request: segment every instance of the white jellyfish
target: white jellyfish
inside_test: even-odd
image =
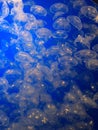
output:
[[[62,11],[66,13],[68,12],[68,8],[67,5],[66,5],[63,3],[54,3],[54,4],[50,6],[50,12],[55,13],[59,11]]]
[[[47,41],[50,37],[51,39],[52,33],[48,28],[39,28],[36,32],[36,34],[39,39],[44,39],[42,40]]]
[[[98,70],[98,59],[88,59],[90,60],[86,61],[86,67],[91,70]]]
[[[95,7],[91,6],[83,6],[80,11],[82,15],[83,15],[89,18],[90,19],[94,19],[98,14],[98,13]]]
[[[46,16],[47,14],[47,12],[45,8],[39,5],[33,5],[32,7],[31,5],[30,11],[35,15],[42,16]]]
[[[56,38],[61,38],[66,39],[68,36],[67,32],[64,30],[57,30],[53,33],[53,37]]]
[[[65,30],[69,32],[71,27],[70,26],[69,22],[63,17],[59,17],[61,18],[56,19],[53,24],[53,28],[59,30]]]
[[[91,50],[87,49],[82,49],[84,50],[81,50],[75,53],[75,57],[80,60],[86,62],[86,60],[87,60],[91,59],[96,58],[97,54],[97,53]]]
[[[8,5],[6,1],[1,0],[0,3],[0,19],[7,17],[9,14],[9,9]]]
[[[79,17],[72,15],[71,15],[67,17],[68,22],[73,25],[73,26],[79,30],[83,29],[82,28],[82,23]]]

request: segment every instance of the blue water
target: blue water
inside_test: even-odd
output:
[[[98,130],[98,5],[91,0],[85,1],[87,0],[48,0],[50,1],[45,0],[41,1],[42,0],[1,0],[0,3],[0,130],[68,130]]]

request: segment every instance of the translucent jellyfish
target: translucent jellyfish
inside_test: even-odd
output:
[[[94,58],[96,58],[97,54],[97,53],[91,50],[87,49],[82,49],[84,50],[81,50],[75,53],[75,56],[76,58],[81,60],[84,61]]]
[[[1,0],[0,3],[0,19],[7,17],[9,14],[9,8],[6,1]]]
[[[90,60],[86,61],[86,67],[91,70],[98,70],[98,59],[88,59]]]
[[[8,87],[8,82],[5,78],[1,77],[3,78],[0,78],[0,91],[3,90],[1,91],[6,91]]]
[[[22,76],[20,71],[16,69],[8,69],[4,74],[4,76],[8,81],[9,84],[12,84],[19,79],[21,79]]]
[[[63,3],[54,3],[54,4],[50,6],[50,12],[55,13],[59,11],[64,11],[62,12],[66,13],[68,12],[68,8],[67,5],[66,5]]]
[[[56,18],[63,17],[65,14],[65,12],[61,11],[57,12],[56,12],[53,17],[53,20],[58,19]]]
[[[89,18],[90,19],[94,19],[98,14],[98,13],[95,7],[91,6],[83,6],[80,11],[82,15],[83,15]]]
[[[76,66],[78,63],[76,59],[70,56],[63,56],[59,58],[58,59],[59,63],[63,64],[69,67],[71,65],[72,66]]]
[[[28,42],[32,42],[33,38],[32,40],[32,36],[30,32],[25,30],[20,32],[20,36],[19,36],[21,40],[22,38],[22,41]]]
[[[9,32],[11,28],[10,29],[10,24],[7,22],[9,21],[7,21],[3,19],[4,20],[0,20],[0,30],[4,30]]]
[[[56,19],[53,24],[53,28],[59,30],[65,30],[69,32],[71,28],[68,21],[63,17],[59,17],[61,18]]]
[[[52,33],[48,28],[47,28],[39,28],[36,32],[37,37],[44,40],[45,41],[47,41],[50,37],[51,39]]]
[[[4,112],[0,110],[0,127],[2,128],[3,127],[7,127],[9,124],[9,119],[6,114],[5,112],[4,114]]]
[[[33,62],[33,59],[32,58],[28,53],[20,51],[21,52],[18,52],[15,56],[15,60],[19,62],[23,63],[26,62],[24,63],[29,62],[29,63]]]
[[[92,49],[96,52],[98,53],[98,44],[97,44],[93,46]]]
[[[53,35],[54,38],[59,38],[57,39],[61,38],[66,39],[68,36],[67,32],[64,30],[58,30],[54,32]]]
[[[82,23],[79,17],[72,15],[71,15],[67,17],[68,22],[73,25],[73,26],[79,30],[83,29],[82,28]]]
[[[35,15],[42,16],[46,16],[47,14],[47,12],[45,8],[39,5],[33,5],[32,7],[31,5],[30,11]]]
[[[32,109],[28,111],[27,116],[27,117],[29,124],[37,126],[39,126],[47,123],[48,119],[47,118],[43,112],[37,109]]]

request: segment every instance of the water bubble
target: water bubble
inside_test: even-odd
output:
[[[81,14],[89,18],[90,19],[94,19],[98,14],[98,13],[95,7],[91,6],[83,6],[80,11],[81,11]]]
[[[73,26],[79,30],[83,29],[82,28],[82,23],[79,17],[72,15],[71,15],[67,17],[68,22],[73,25]]]
[[[66,13],[68,12],[68,8],[67,5],[66,5],[63,3],[54,3],[54,4],[50,6],[50,12],[55,13],[59,11],[64,11],[62,12]]]
[[[31,13],[33,13],[35,15],[42,16],[46,16],[47,14],[47,12],[45,8],[39,5],[33,5],[33,7],[32,5],[30,9]]]
[[[63,17],[59,17],[61,18],[56,19],[53,24],[53,28],[56,29],[61,30],[65,30],[69,32],[70,31],[70,27],[69,22]]]

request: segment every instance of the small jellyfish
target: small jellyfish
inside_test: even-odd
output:
[[[72,15],[71,15],[67,17],[68,22],[73,25],[73,26],[79,30],[83,29],[82,28],[82,23],[79,17]]]
[[[68,8],[67,5],[66,5],[63,3],[54,3],[54,4],[50,6],[50,11],[51,13],[55,13],[59,11],[64,11],[62,12],[66,13],[68,12]]]
[[[1,19],[7,17],[9,14],[9,8],[6,1],[1,0],[0,3],[0,17]]]
[[[53,33],[53,37],[56,38],[61,38],[65,39],[69,36],[68,35],[65,30],[57,30]]]
[[[33,5],[33,7],[32,5],[30,9],[31,13],[33,13],[35,15],[42,16],[46,16],[47,14],[47,12],[45,8],[39,5]]]
[[[15,55],[15,59],[16,61],[24,63],[25,62],[26,64],[26,62],[30,63],[34,61],[33,60],[32,58],[28,53],[20,51],[21,52],[19,52]]]
[[[65,14],[65,12],[61,11],[59,11],[55,13],[53,17],[53,20],[58,19],[56,18],[63,17]]]
[[[90,19],[94,19],[98,14],[98,13],[95,7],[91,6],[83,6],[80,11],[82,15],[83,15],[89,18]]]
[[[36,32],[37,37],[46,41],[50,38],[51,38],[52,34],[50,30],[47,28],[39,28]]]
[[[53,24],[53,28],[59,30],[67,30],[65,31],[69,32],[71,28],[69,22],[63,17],[59,17],[61,18],[56,19]]]
[[[86,61],[86,67],[91,70],[98,70],[98,59],[88,59],[90,60]]]
[[[92,49],[96,52],[98,53],[98,44],[97,44],[93,46]]]
[[[97,53],[91,50],[87,49],[82,49],[84,50],[81,50],[75,53],[75,56],[76,58],[81,60],[85,62],[87,60],[91,59],[96,58],[97,54]]]

